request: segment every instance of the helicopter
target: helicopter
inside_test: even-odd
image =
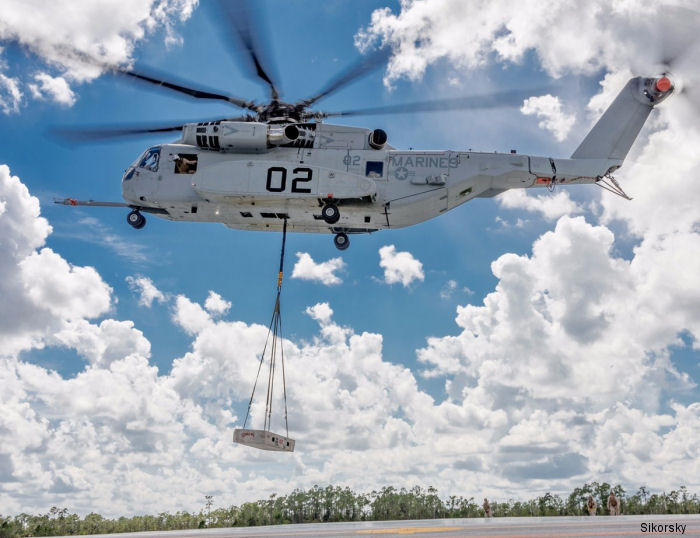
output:
[[[532,91],[505,91],[482,96],[426,101],[335,112],[312,111],[317,102],[384,64],[390,53],[383,47],[358,60],[311,97],[292,103],[284,101],[263,59],[247,4],[220,1],[219,5],[248,59],[253,74],[270,92],[270,102],[260,104],[223,93],[195,88],[193,84],[169,81],[161,75],[124,68],[109,67],[115,74],[198,99],[220,100],[247,111],[243,116],[157,127],[126,127],[63,132],[69,136],[85,140],[151,133],[181,132],[178,140],[149,147],[127,168],[122,178],[123,202],[59,199],[54,201],[63,205],[129,208],[126,220],[135,230],[145,227],[147,214],[173,221],[218,222],[237,230],[282,231],[284,225],[292,232],[330,233],[338,250],[348,249],[350,235],[409,226],[434,218],[475,198],[493,197],[513,188],[553,188],[557,185],[595,184],[629,199],[611,174],[620,167],[652,109],[675,91],[669,76],[631,78],[570,158],[451,150],[439,151],[401,150],[390,145],[385,130],[330,124],[325,118],[445,110],[491,108],[520,104]]]

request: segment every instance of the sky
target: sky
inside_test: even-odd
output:
[[[294,453],[270,453],[232,444],[232,431],[242,423],[275,298],[280,234],[231,230],[220,224],[176,223],[153,218],[138,232],[127,225],[123,209],[73,208],[52,204],[54,197],[121,201],[121,174],[150,145],[172,139],[161,135],[79,145],[52,136],[51,128],[140,122],[157,124],[232,116],[236,109],[156,91],[100,71],[114,64],[157,71],[238,96],[263,101],[266,89],[250,78],[207,3],[190,0],[25,1],[4,0],[0,20],[0,511],[4,514],[47,512],[52,505],[110,516],[202,509],[207,494],[221,507],[329,483],[367,492],[386,486],[436,486],[441,493],[502,501],[563,492],[593,480],[623,485],[631,495],[642,485],[658,490],[700,489],[700,157],[700,109],[696,85],[700,53],[693,37],[699,1],[679,1],[671,6],[645,0],[610,1],[404,0],[400,2],[267,0],[254,5],[284,99],[306,98],[367,49],[382,43],[392,51],[387,66],[321,102],[324,111],[532,88],[534,95],[512,109],[349,118],[344,124],[384,129],[396,148],[502,151],[567,158],[631,75],[657,76],[670,49],[677,92],[653,112],[616,178],[633,200],[626,201],[591,185],[530,192],[512,191],[492,199],[476,199],[436,219],[408,228],[354,237],[348,251],[335,250],[330,235],[289,234],[282,301],[290,436],[297,440]],[[262,427],[261,405],[255,402],[251,426]]]

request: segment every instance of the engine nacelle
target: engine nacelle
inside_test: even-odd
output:
[[[238,153],[265,153],[277,146],[291,145],[295,146],[310,147],[313,142],[313,134],[306,128],[292,124],[284,125],[270,125],[265,123],[253,122],[223,121],[203,122],[195,124],[188,124],[183,127],[182,142],[186,144],[194,145],[200,148],[218,151]]]
[[[369,145],[374,149],[378,150],[383,148],[386,143],[388,138],[386,132],[381,129],[375,129],[369,134],[368,141]]]

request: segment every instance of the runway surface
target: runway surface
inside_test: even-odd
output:
[[[178,531],[141,532],[127,534],[95,535],[102,537],[109,536],[135,538],[168,538],[200,536],[204,538],[245,537],[373,537],[407,536],[416,538],[425,537],[437,537],[446,538],[461,537],[508,538],[512,537],[547,538],[569,537],[638,536],[700,535],[700,515],[660,515],[654,516],[620,516],[523,518],[461,519],[420,520],[372,522],[326,523],[209,529]]]

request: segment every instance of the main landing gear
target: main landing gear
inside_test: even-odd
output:
[[[338,207],[332,203],[328,203],[324,205],[321,211],[321,214],[325,222],[329,224],[333,224],[337,223],[340,218],[340,213]]]
[[[322,217],[327,224],[334,224],[338,222],[340,218],[340,212],[337,206],[332,201],[328,201],[321,209],[321,213]],[[349,246],[350,241],[346,233],[336,233],[334,239],[334,243],[337,249],[341,250],[346,250]]]
[[[337,233],[334,238],[334,243],[337,249],[341,250],[341,251],[345,250],[349,247],[350,241],[346,233]]]
[[[146,222],[146,218],[137,210],[133,210],[128,214],[126,219],[129,225],[136,229],[141,229],[145,226]]]

